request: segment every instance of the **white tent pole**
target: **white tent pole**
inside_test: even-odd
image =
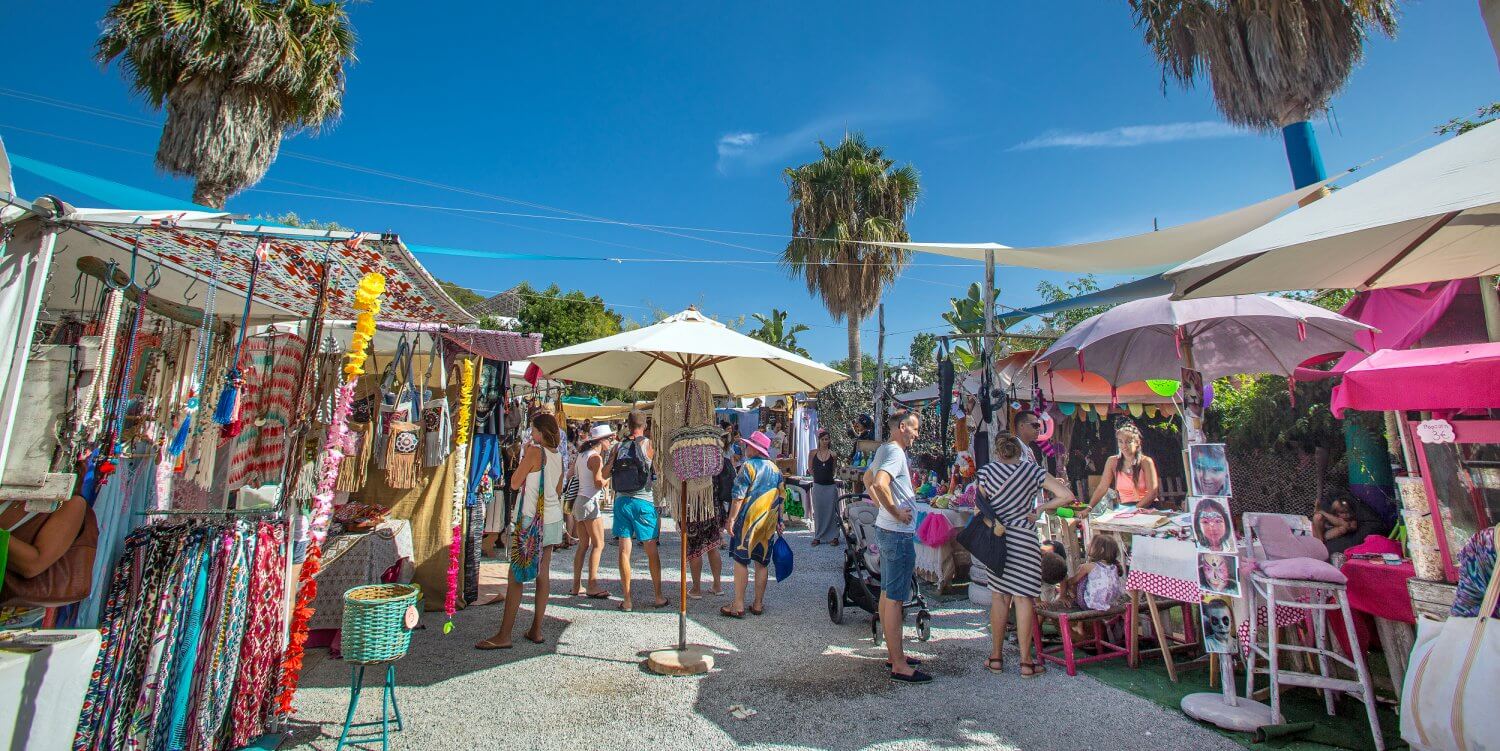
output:
[[[882,440],[886,440],[885,429],[885,367],[884,354],[885,334],[884,307],[882,302],[878,308],[877,369],[874,388],[873,415],[876,425],[876,437]]]

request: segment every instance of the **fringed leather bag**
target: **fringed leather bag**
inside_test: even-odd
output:
[[[722,443],[723,431],[715,425],[689,426],[675,428],[669,435],[670,445],[668,450],[672,461],[672,468],[679,479],[688,480],[711,478],[717,474],[721,468],[723,452]],[[693,393],[698,390],[689,384],[687,390],[685,414],[692,414]]]

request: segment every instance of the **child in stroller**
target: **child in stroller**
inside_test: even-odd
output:
[[[875,502],[859,494],[846,494],[840,498],[841,513],[840,524],[846,542],[842,592],[836,585],[828,590],[828,609],[831,620],[837,625],[843,622],[845,605],[853,605],[872,615],[870,623],[872,638],[878,647],[882,641],[882,632],[878,614],[878,604],[881,592],[879,556],[880,552],[875,544],[877,511]],[[914,581],[912,598],[903,605],[903,613],[915,609],[917,634],[920,641],[927,641],[930,636],[930,614],[918,583]]]

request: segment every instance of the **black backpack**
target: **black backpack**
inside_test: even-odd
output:
[[[616,493],[634,493],[646,487],[650,483],[651,466],[640,447],[639,439],[630,439],[619,444],[612,463],[611,476],[611,485]]]

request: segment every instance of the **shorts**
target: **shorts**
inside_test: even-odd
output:
[[[573,505],[572,512],[575,522],[593,521],[601,516],[601,507],[600,500],[603,494],[602,490],[589,497],[580,496]]]
[[[879,553],[881,584],[883,593],[888,599],[904,603],[911,597],[911,589],[915,571],[915,533],[896,532],[877,527],[877,542]]]
[[[565,526],[562,521],[543,523],[542,542],[543,547],[561,545]],[[530,527],[534,516],[524,516],[516,530],[524,530]]]
[[[659,522],[657,510],[650,494],[644,496],[620,495],[616,497],[613,509],[613,520],[612,535],[618,539],[632,539],[642,542],[655,541],[659,533]]]

